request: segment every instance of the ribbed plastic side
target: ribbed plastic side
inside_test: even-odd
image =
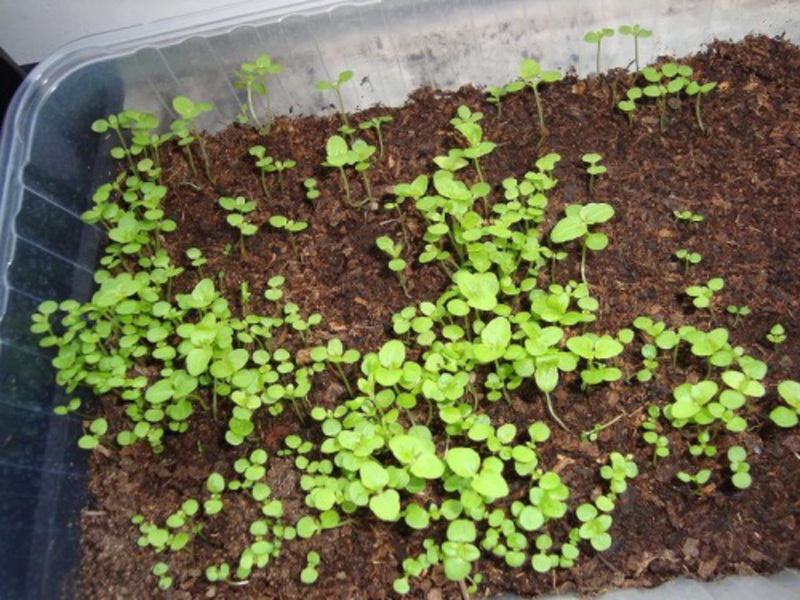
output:
[[[51,416],[51,407],[63,400],[51,382],[49,360],[28,332],[29,316],[42,298],[87,298],[102,236],[97,229],[82,225],[78,215],[88,207],[92,191],[109,176],[108,144],[89,130],[92,120],[127,107],[154,112],[168,124],[172,97],[181,94],[214,103],[216,109],[201,124],[214,131],[232,120],[243,99],[233,85],[233,73],[239,64],[267,51],[285,67],[272,84],[273,106],[278,113],[298,115],[326,111],[332,99],[314,90],[315,81],[333,78],[346,67],[357,75],[344,89],[345,104],[352,110],[378,103],[397,106],[418,86],[453,88],[469,82],[481,85],[502,84],[514,78],[521,57],[536,57],[547,67],[586,73],[594,69],[594,50],[581,39],[587,30],[638,22],[656,31],[654,37],[641,43],[642,61],[667,53],[693,52],[714,38],[740,38],[750,32],[785,34],[795,42],[800,36],[795,0],[785,0],[479,0],[293,1],[245,3],[85,39],[65,47],[40,64],[20,89],[7,116],[0,143],[0,505],[0,596],[10,599],[72,597],[78,547],[77,514],[86,503],[83,457],[74,447],[81,423]],[[671,597],[719,597],[739,588],[777,599],[778,589],[800,595],[797,573],[786,573],[775,579],[734,579],[714,587],[679,582],[661,589]],[[603,44],[603,68],[626,66],[632,55],[630,39],[617,36]]]

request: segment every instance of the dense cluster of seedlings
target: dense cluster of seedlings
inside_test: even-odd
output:
[[[408,260],[438,264],[452,282],[439,297],[405,307],[392,318],[393,338],[364,355],[333,337],[301,361],[279,342],[292,335],[307,343],[308,331],[324,319],[284,300],[280,274],[270,279],[266,290],[239,289],[244,308],[252,293],[261,293],[273,310],[236,316],[219,285],[203,273],[204,257],[196,247],[185,250],[198,281],[189,293],[173,294],[172,282],[183,273],[161,243],[177,226],[164,214],[160,147],[172,138],[183,150],[193,175],[215,181],[196,116],[212,107],[180,96],[173,103],[177,118],[163,135],[154,116],[129,110],[94,123],[96,133],[115,132],[120,144],[110,152],[123,165],[118,177],[98,189],[83,220],[104,227],[109,240],[95,277],[98,289],[88,301],[43,302],[32,320],[43,347],[54,347],[57,382],[70,394],[83,387],[98,395],[113,394],[124,408],[128,426],[113,432],[103,415],[89,420],[78,445],[86,449],[148,444],[156,454],[164,450],[165,436],[189,432],[195,411],[228,416],[224,439],[243,450],[229,478],[209,472],[202,497],[187,499],[160,524],[134,514],[139,546],[151,548],[158,559],[151,570],[162,590],[174,585],[167,554],[185,550],[224,509],[232,494],[244,494],[260,507],[260,517],[250,524],[248,546],[229,550],[233,561],[204,566],[208,581],[241,584],[279,555],[285,543],[317,536],[349,519],[373,518],[428,533],[417,554],[402,561],[393,591],[407,594],[411,579],[440,563],[447,577],[475,589],[481,582],[479,559],[492,556],[513,568],[541,572],[571,568],[582,553],[609,549],[616,502],[640,469],[628,454],[609,452],[597,474],[605,485],[591,497],[577,497],[539,454],[553,432],[547,422],[537,421],[520,430],[513,424],[492,422],[485,410],[487,403],[504,402],[526,382],[533,382],[555,425],[588,441],[625,414],[586,432],[574,432],[560,416],[552,394],[567,372],[577,372],[583,391],[625,378],[645,383],[676,364],[681,352],[701,375],[677,386],[663,404],[643,407],[642,444],[652,446],[652,462],[676,452],[711,459],[723,447],[732,484],[741,489],[751,485],[747,453],[734,436],[748,428],[751,404],[764,397],[767,365],[731,342],[728,329],[686,325],[677,328],[641,315],[625,330],[591,331],[601,299],[592,296],[586,273],[590,253],[601,251],[610,243],[601,226],[616,214],[611,203],[592,201],[595,178],[607,172],[598,153],[582,154],[588,176],[586,202],[571,204],[548,232],[543,227],[560,155],[541,155],[523,176],[487,182],[479,162],[496,148],[480,127],[485,115],[461,105],[451,122],[462,144],[433,159],[433,170],[394,187],[394,199],[383,207],[397,217],[403,240],[384,235],[375,240],[405,292]],[[340,89],[354,75],[348,70],[316,87],[335,92],[343,127],[327,141],[323,166],[335,169],[341,181],[343,210],[373,201],[368,170],[384,154],[380,130],[390,119],[378,117],[356,125],[349,120]],[[318,424],[324,440],[318,445],[291,433],[280,454],[294,458],[308,513],[290,520],[267,482],[268,453],[253,438],[256,422],[287,409]],[[663,133],[672,95],[696,96],[696,119],[701,130],[700,98],[715,86],[692,81],[690,67],[670,63],[638,70],[638,40],[651,34],[637,26],[620,28],[635,41],[636,82],[617,105],[632,120],[646,98],[654,101]],[[266,54],[240,67],[236,86],[247,92],[239,119],[268,135],[272,122],[267,76],[282,69]],[[517,81],[488,91],[500,119],[503,96],[531,90],[542,136],[547,136],[539,87],[562,77],[526,58]],[[238,234],[238,253],[260,229],[248,219],[257,199],[221,196],[217,202]],[[310,406],[309,397],[317,374],[328,368],[341,380],[344,392],[336,407]],[[784,402],[769,415],[779,427],[795,427],[800,413],[800,383],[788,380],[777,387]],[[268,201],[267,177],[274,173],[283,188],[282,172],[296,166],[292,159],[275,159],[260,145],[249,149]],[[566,259],[571,249],[578,249],[580,280],[540,287],[540,272]],[[718,277],[685,288],[696,309],[713,311],[725,282]],[[423,253],[412,257],[404,215],[415,209],[426,222]],[[676,474],[692,493],[700,493],[713,474],[707,468]],[[286,231],[291,241],[309,225],[273,214],[268,225]],[[318,579],[319,553],[310,551],[299,579],[310,586]],[[641,368],[624,374],[619,357],[635,344],[641,351]],[[683,448],[670,448],[668,428],[685,429],[693,441]],[[606,29],[585,36],[596,48],[599,73],[601,40],[615,32]],[[700,254],[682,248],[674,254],[688,268],[701,260]],[[366,198],[353,198],[348,181],[356,174],[362,178]],[[675,219],[699,225],[703,216],[676,210]],[[434,488],[444,499],[440,504],[421,501],[421,493]],[[320,201],[316,180],[303,183],[309,201]],[[377,132],[378,148],[356,136],[369,128]],[[776,346],[786,339],[778,324],[767,335]],[[56,412],[79,413],[82,403],[75,398]],[[728,305],[735,325],[750,309]]]

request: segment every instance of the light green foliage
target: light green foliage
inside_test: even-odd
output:
[[[368,174],[368,170],[371,166],[370,159],[376,149],[362,140],[355,140],[351,147],[343,137],[336,135],[329,138],[326,144],[326,161],[322,162],[324,166],[338,169],[343,185],[347,206],[358,207],[373,200]],[[345,170],[345,166],[350,166],[362,174],[362,178],[367,196],[365,200],[360,203],[354,203],[351,197],[348,180]]]
[[[702,255],[697,252],[692,252],[686,249],[680,249],[675,252],[676,258],[684,264],[684,274],[688,273],[689,267],[700,263],[702,259]]]
[[[734,316],[734,320],[733,327],[737,327],[742,317],[744,317],[752,313],[748,306],[738,306],[731,304],[726,307],[726,312]]]
[[[301,572],[300,579],[303,584],[310,585],[316,582],[319,576],[317,568],[321,560],[319,554],[315,551],[311,551],[307,553],[306,562],[306,567]]]
[[[333,90],[336,96],[341,118],[342,118],[343,126],[341,130],[344,135],[348,135],[355,132],[350,126],[341,91],[342,85],[353,79],[354,73],[350,70],[345,70],[339,73],[335,81],[325,81],[327,80],[318,81],[315,85],[316,89],[322,91]]]
[[[266,154],[266,147],[259,145],[249,148],[249,155],[256,157],[256,167],[259,169],[262,188],[267,199],[271,198],[270,197],[266,181],[266,173],[277,173],[280,191],[282,195],[286,194],[283,172],[296,167],[296,161],[292,160],[277,160]]]
[[[184,96],[179,96],[173,99],[172,108],[180,117],[171,123],[171,132],[179,139],[178,145],[185,148],[194,176],[198,175],[196,169],[191,148],[191,143],[196,142],[199,149],[207,177],[212,184],[215,182],[212,172],[210,162],[203,137],[196,120],[203,113],[213,111],[213,106],[209,103],[202,102],[196,103]]]
[[[390,257],[388,266],[390,270],[397,274],[401,286],[406,296],[408,296],[407,279],[405,272],[407,265],[406,261],[402,257],[403,247],[402,243],[396,242],[387,236],[382,236],[376,239],[376,244],[378,248]]]
[[[581,274],[583,283],[586,284],[585,269],[586,249],[595,251],[603,250],[608,244],[608,238],[603,232],[592,232],[589,228],[594,225],[601,224],[611,219],[614,215],[614,209],[608,203],[589,203],[585,205],[568,205],[565,211],[567,215],[557,222],[550,234],[550,238],[553,243],[561,244],[580,239],[582,243],[581,260]]]
[[[694,485],[696,494],[702,493],[702,488],[710,479],[712,472],[708,469],[702,469],[693,474],[684,471],[680,471],[675,475],[679,480],[685,483],[690,483]]]
[[[599,163],[602,159],[602,155],[598,153],[587,153],[582,155],[581,159],[587,166],[586,171],[589,176],[589,181],[588,188],[590,196],[593,195],[594,189],[594,178],[607,172],[607,167]]]
[[[778,386],[778,393],[787,406],[779,406],[770,412],[770,419],[778,426],[784,428],[791,428],[797,426],[800,415],[800,383],[793,380],[784,380]]]
[[[639,62],[639,39],[644,39],[652,36],[652,31],[641,27],[638,23],[633,25],[626,25],[620,26],[618,31],[621,35],[632,36],[634,43],[634,62],[636,70],[639,71],[640,67]]]
[[[766,335],[766,339],[770,342],[776,347],[785,342],[787,338],[784,327],[780,323],[776,323],[770,330]]]
[[[724,287],[724,280],[721,278],[712,278],[705,284],[701,284],[688,287],[684,291],[692,300],[693,305],[698,308],[708,308],[713,314],[713,302],[715,293],[721,291]]]
[[[242,123],[248,123],[251,118],[261,135],[267,135],[271,129],[273,118],[269,88],[266,82],[268,75],[274,75],[282,72],[282,65],[276,62],[267,54],[262,54],[251,63],[242,63],[235,75],[234,88],[246,90],[246,101],[241,107],[241,111],[238,120]],[[256,105],[256,100],[258,96],[263,97],[265,105],[263,117],[259,115]]]
[[[677,221],[682,221],[690,223],[701,223],[704,219],[703,215],[695,213],[690,210],[673,210],[673,215]]]
[[[295,221],[282,215],[272,215],[269,219],[269,224],[276,229],[280,229],[287,232],[293,253],[297,257],[299,257],[299,250],[295,238],[295,234],[304,231],[308,228],[308,222],[304,221]]]
[[[317,187],[318,183],[315,178],[307,178],[303,180],[303,185],[306,190],[306,197],[309,201],[313,201],[319,198],[320,192]]]
[[[662,432],[662,428],[658,422],[661,412],[658,406],[652,405],[647,409],[647,416],[641,426],[644,431],[642,436],[645,442],[653,447],[653,462],[656,462],[658,458],[662,458],[670,455],[669,440]]]
[[[221,197],[218,204],[228,213],[226,220],[229,225],[239,231],[239,245],[242,252],[246,253],[244,242],[245,238],[255,235],[259,227],[249,222],[246,216],[257,208],[255,201],[248,201],[242,196],[236,197]]]
[[[730,469],[732,473],[731,480],[734,486],[740,489],[745,489],[751,486],[752,482],[752,478],[750,474],[750,466],[747,460],[747,451],[742,446],[736,445],[729,448],[727,452],[727,456],[729,463]]]
[[[539,63],[532,59],[528,58],[523,60],[519,69],[520,79],[529,87],[533,90],[535,98],[540,131],[542,138],[547,137],[549,132],[545,124],[539,88],[542,83],[553,83],[561,80],[562,76],[558,71],[553,70],[547,71],[543,71]]]
[[[497,105],[497,118],[502,120],[502,99],[509,94],[521,91],[524,87],[525,83],[521,81],[515,81],[500,87],[493,86],[489,88],[486,101]]]
[[[701,109],[701,98],[706,94],[707,94],[717,86],[717,82],[709,82],[702,84],[695,81],[690,81],[684,89],[685,94],[690,97],[695,96],[695,114],[698,125],[702,132],[705,133],[706,129],[702,120]]]
[[[602,39],[613,37],[614,33],[614,30],[610,28],[603,28],[599,30],[587,32],[584,37],[584,41],[588,43],[596,45],[596,73],[598,77],[602,73],[600,64],[601,48]]]
[[[376,133],[376,137],[378,142],[379,154],[379,159],[383,160],[384,154],[384,142],[382,132],[382,127],[384,124],[392,122],[393,117],[386,115],[377,116],[359,124],[359,129],[364,130],[374,129]]]

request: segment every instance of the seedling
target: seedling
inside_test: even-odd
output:
[[[350,383],[348,378],[344,372],[343,365],[352,365],[359,361],[361,355],[359,351],[354,349],[349,349],[345,350],[341,341],[337,338],[333,338],[328,341],[326,346],[319,346],[314,348],[311,352],[311,358],[316,362],[327,362],[333,365],[339,376],[346,388],[349,395],[353,396],[353,387]]]
[[[538,62],[532,59],[524,59],[521,64],[519,71],[521,80],[533,90],[535,99],[539,123],[540,133],[543,139],[547,137],[549,133],[544,121],[542,105],[540,97],[539,86],[543,83],[552,83],[561,80],[561,74],[557,71],[553,70],[544,72]]]
[[[621,35],[629,35],[633,37],[634,45],[634,62],[636,70],[640,71],[639,58],[639,39],[643,39],[651,37],[653,31],[641,28],[639,24],[635,24],[633,25],[622,25],[618,30]]]
[[[184,96],[179,96],[173,99],[172,107],[181,118],[172,122],[171,130],[179,139],[178,145],[185,148],[188,156],[193,173],[197,177],[197,173],[191,149],[192,142],[197,142],[208,180],[213,184],[215,183],[210,163],[202,133],[195,120],[203,113],[213,111],[213,105],[204,102],[196,103]]]
[[[580,436],[581,441],[588,441],[593,442],[597,441],[600,432],[609,427],[627,415],[622,413],[606,423],[596,423],[592,429],[581,432],[579,438]]]
[[[282,215],[272,215],[269,219],[269,224],[273,226],[276,229],[282,229],[289,234],[289,242],[292,246],[292,250],[295,256],[300,256],[297,247],[297,242],[294,238],[294,234],[308,229],[308,223],[305,221],[294,221]]]
[[[375,147],[368,144],[362,140],[356,140],[350,147],[345,139],[335,134],[326,142],[326,160],[322,166],[338,168],[345,193],[346,205],[356,208],[372,200],[371,188],[367,171],[371,165],[369,159],[375,151]],[[354,203],[351,196],[347,175],[344,169],[345,166],[353,166],[357,172],[361,172],[367,196],[365,200],[359,203]]]
[[[343,123],[342,134],[349,135],[355,132],[350,126],[341,91],[341,86],[352,79],[354,75],[353,71],[349,70],[345,70],[339,73],[335,81],[318,81],[315,86],[317,90],[324,91],[329,90],[333,90],[336,96],[339,110]]]
[[[268,75],[281,73],[282,65],[273,61],[267,53],[257,57],[253,63],[242,63],[235,75],[237,79],[234,83],[234,87],[238,89],[245,89],[247,101],[241,107],[241,112],[239,116],[239,121],[245,123],[251,118],[262,135],[267,135],[271,128],[273,119],[269,89],[266,80]],[[264,97],[265,109],[263,118],[259,117],[255,104],[255,95]],[[250,117],[246,116],[249,112]]]
[[[776,347],[785,342],[787,338],[784,327],[780,323],[776,323],[770,330],[766,335],[766,339],[770,342]]]
[[[255,201],[248,201],[242,196],[236,197],[221,197],[219,200],[219,205],[229,213],[226,219],[229,225],[235,228],[239,231],[239,245],[242,253],[246,255],[246,250],[244,242],[245,237],[253,236],[258,231],[258,227],[247,220],[245,216],[255,210],[256,206]]]
[[[704,219],[703,215],[695,213],[690,210],[676,210],[672,212],[677,222],[678,221],[682,221],[690,223],[701,223]]]
[[[359,129],[364,130],[375,129],[378,143],[379,153],[379,159],[383,160],[384,154],[384,143],[381,129],[383,124],[390,123],[393,119],[391,116],[385,115],[381,116],[375,117],[359,124]]]
[[[315,551],[309,551],[305,560],[307,561],[306,566],[301,572],[300,580],[303,584],[310,585],[316,582],[318,578],[318,574],[317,567],[321,561],[319,554]]]
[[[579,205],[569,205],[566,209],[566,216],[557,222],[550,234],[551,242],[561,244],[578,239],[582,241],[580,270],[582,281],[586,285],[585,268],[586,254],[587,248],[596,251],[603,250],[608,244],[608,237],[602,233],[589,231],[590,226],[603,223],[612,218],[615,210],[608,203],[589,203],[583,206]]]
[[[279,161],[266,154],[266,149],[262,146],[258,145],[250,148],[248,153],[257,159],[256,165],[259,169],[262,188],[267,199],[271,198],[270,197],[266,183],[266,173],[277,173],[280,190],[282,195],[286,194],[283,175],[283,172],[296,166],[296,162],[292,160]]]
[[[684,90],[688,97],[695,96],[695,114],[698,125],[702,132],[705,133],[706,129],[702,120],[701,111],[701,100],[702,96],[708,93],[716,87],[717,83],[715,82],[710,82],[702,84],[692,80],[685,88]]]
[[[618,108],[627,115],[630,127],[631,125],[632,128],[635,122],[636,101],[642,98],[643,93],[641,88],[637,87],[631,87],[626,93],[626,98],[618,102]]]
[[[678,65],[674,63],[666,63],[659,69],[649,66],[642,69],[642,74],[648,84],[642,90],[644,96],[655,100],[659,115],[659,129],[662,134],[666,128],[666,112],[668,105],[668,98],[670,94],[678,95],[690,82],[689,78],[693,70],[687,65]]]
[[[692,298],[693,305],[698,308],[708,308],[713,313],[713,308],[714,294],[724,288],[724,280],[721,278],[712,278],[704,285],[696,285],[688,287],[684,291],[686,295]]]
[[[690,266],[699,264],[701,262],[702,258],[701,254],[697,252],[691,252],[685,249],[681,249],[675,252],[675,256],[678,260],[682,262],[684,266],[684,274],[688,273],[688,270]]]
[[[661,433],[661,428],[658,422],[661,412],[658,406],[652,405],[647,409],[647,417],[641,426],[645,431],[643,435],[644,441],[653,447],[653,462],[655,463],[658,458],[663,458],[670,455],[669,445],[669,441],[667,437]]]
[[[708,469],[702,469],[694,474],[682,471],[680,471],[675,475],[681,482],[693,484],[695,488],[694,493],[699,495],[702,494],[703,487],[707,484],[710,479],[712,472]]]
[[[406,261],[401,257],[403,249],[403,245],[399,242],[395,242],[390,238],[386,236],[381,236],[375,241],[378,248],[388,255],[391,259],[388,266],[390,270],[396,273],[404,293],[408,298],[407,279],[404,272],[407,266]]]
[[[451,123],[462,134],[469,144],[469,147],[456,153],[456,156],[466,158],[471,160],[478,176],[479,181],[483,182],[484,180],[479,161],[480,158],[489,154],[495,149],[496,144],[483,139],[483,131],[481,127],[478,123],[483,117],[482,113],[478,112],[473,113],[467,106],[462,105],[457,108],[457,117],[451,119]],[[485,204],[484,208],[488,215],[488,208]]]
[[[736,445],[729,448],[727,456],[732,474],[731,480],[734,486],[740,489],[746,489],[750,487],[752,483],[752,478],[750,474],[750,466],[747,460],[747,452],[742,446]]]
[[[692,456],[699,457],[705,456],[706,457],[712,457],[717,455],[717,449],[715,445],[711,443],[711,434],[706,428],[698,433],[697,439],[695,444],[690,445],[689,451]]]
[[[733,328],[737,327],[742,317],[744,317],[752,313],[748,306],[741,306],[741,307],[731,304],[726,307],[726,312],[734,316]]]
[[[412,198],[415,202],[422,198],[428,189],[429,179],[427,175],[419,175],[412,183],[400,183],[394,186],[395,200],[384,205],[387,210],[394,210],[401,226],[404,242],[407,246],[409,243],[409,238],[402,206],[406,199]]]
[[[602,159],[602,155],[595,153],[587,153],[582,156],[582,161],[587,164],[586,171],[589,176],[588,190],[590,196],[593,195],[593,186],[595,177],[607,172],[607,168],[599,163]]]
[[[520,91],[526,85],[521,81],[516,81],[501,87],[490,87],[488,92],[489,96],[486,101],[497,105],[497,118],[502,120],[502,100],[506,95]]]
[[[770,414],[770,419],[778,426],[784,428],[791,428],[797,426],[800,415],[800,383],[792,380],[784,380],[778,386],[778,393],[788,406],[780,406],[772,410]]]
[[[197,248],[188,248],[186,251],[186,255],[190,262],[191,266],[197,269],[202,279],[204,277],[202,267],[203,265],[207,264],[207,259],[203,255],[201,250]]]
[[[307,178],[303,181],[303,185],[306,191],[306,198],[312,202],[320,197],[320,192],[317,187],[318,183],[315,178]]]
[[[607,37],[612,37],[614,34],[614,30],[610,28],[604,28],[599,30],[587,32],[584,37],[584,41],[588,43],[596,45],[596,73],[598,77],[602,74],[600,61],[602,40]]]

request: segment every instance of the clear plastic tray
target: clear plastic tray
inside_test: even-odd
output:
[[[127,107],[154,112],[166,122],[171,99],[180,93],[216,106],[200,125],[214,131],[233,119],[241,101],[231,79],[237,65],[265,51],[286,66],[275,87],[273,102],[278,113],[305,114],[323,111],[329,102],[313,89],[315,80],[332,78],[345,67],[357,74],[343,91],[350,110],[378,103],[397,106],[419,85],[454,88],[467,82],[491,86],[513,80],[521,57],[535,57],[547,67],[586,73],[594,69],[594,52],[581,38],[589,30],[639,22],[656,33],[641,44],[642,60],[695,51],[715,37],[739,39],[748,33],[785,34],[796,43],[800,37],[795,0],[584,0],[396,0],[337,3],[326,0],[250,2],[83,39],[61,49],[40,64],[23,84],[9,110],[0,140],[0,538],[0,597],[8,599],[73,597],[79,553],[78,514],[87,504],[85,458],[74,446],[81,428],[78,420],[52,416],[50,408],[64,399],[52,383],[49,361],[28,332],[30,313],[43,298],[87,298],[102,236],[98,229],[83,225],[78,216],[88,206],[93,189],[108,177],[112,168],[100,138],[89,130],[92,120]],[[710,585],[676,581],[653,592],[621,592],[608,597],[777,598],[800,598],[800,575],[789,570],[774,578],[734,578]],[[631,56],[630,40],[617,36],[604,43],[603,67],[625,67]]]

